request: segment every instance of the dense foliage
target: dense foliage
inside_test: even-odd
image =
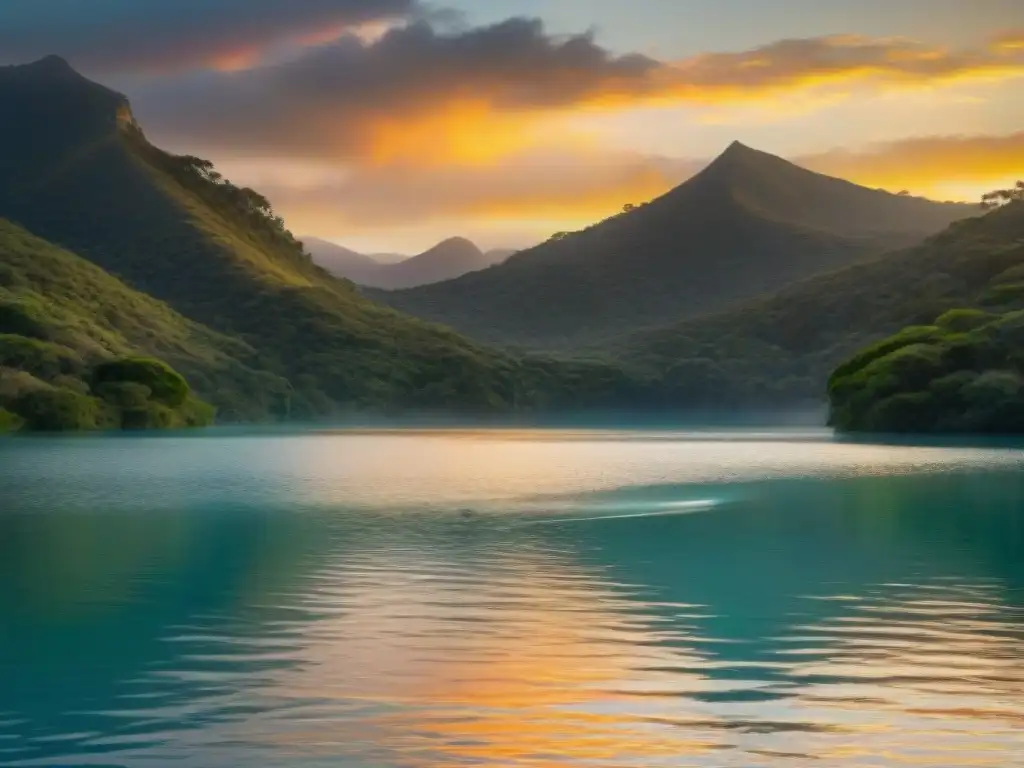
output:
[[[10,223],[0,220],[0,432],[22,429],[54,431],[64,430],[201,426],[213,421],[213,408],[192,395],[184,378],[160,360],[132,357],[133,353],[165,354],[197,372],[202,381],[222,388],[226,398],[258,384],[262,377],[231,356],[251,354],[242,343],[222,337],[186,320],[159,302],[134,291],[90,263],[34,237]]]
[[[212,401],[227,418],[260,418],[288,389],[288,382],[278,375],[256,370],[258,362],[255,350],[239,339],[218,334],[180,315],[165,304],[131,288],[84,259],[33,236],[9,222],[0,220],[0,371],[0,380],[10,380],[15,371],[50,382],[62,374],[80,378],[91,365],[116,357],[147,356],[165,360],[184,374],[203,397]]]
[[[1012,202],[1024,200],[1024,181],[1017,181],[1013,187],[1002,189],[997,189],[983,195],[981,201],[981,209],[990,210]]]
[[[841,431],[940,433],[1024,433],[1024,310],[994,316],[978,310],[955,310],[942,315],[933,325],[910,327],[867,348],[837,368],[829,380],[830,420]]]
[[[3,408],[0,408],[0,434],[7,432],[13,431],[21,427],[23,422],[19,417]]]
[[[193,396],[184,378],[164,363],[151,359],[129,358],[99,364],[90,371],[65,373],[48,380],[11,368],[0,368],[0,426],[7,430],[19,428],[35,431],[68,431],[106,429],[164,429],[206,426],[214,423],[214,407]],[[150,382],[152,388],[141,381]]]
[[[950,307],[966,307],[1001,313],[1024,307],[1024,201],[1003,207],[984,216],[961,221],[917,246],[798,283],[778,294],[717,315],[700,318],[663,329],[623,337],[616,342],[620,358],[660,383],[667,396],[695,404],[780,404],[821,398],[829,373],[858,350],[907,326],[928,326]]]

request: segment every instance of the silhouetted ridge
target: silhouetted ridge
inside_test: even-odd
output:
[[[58,74],[63,73],[78,74],[66,59],[56,54],[51,54],[27,65],[32,70]]]
[[[373,288],[399,289],[430,284],[452,279],[468,273],[484,269],[505,260],[511,252],[499,250],[483,253],[477,245],[463,237],[452,237],[441,242],[424,252],[396,263],[382,263],[363,255],[316,238],[306,238],[310,251],[318,263],[336,275],[350,279],[357,284]]]

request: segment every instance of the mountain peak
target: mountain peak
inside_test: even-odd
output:
[[[54,54],[52,54],[22,66],[25,70],[50,75],[55,75],[78,74],[66,59]]]
[[[723,152],[722,156],[734,155],[741,154],[745,152],[751,152],[756,151],[738,140],[733,140]]]
[[[435,250],[440,248],[451,249],[470,250],[479,252],[479,248],[471,241],[465,237],[455,236],[443,240],[429,250]]]
[[[788,161],[766,152],[756,149],[744,144],[737,140],[732,142],[717,158],[710,163],[707,169],[728,169],[747,168],[750,163],[775,163],[781,165],[791,165]]]

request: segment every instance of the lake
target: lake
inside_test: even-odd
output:
[[[196,435],[47,437],[0,440],[0,764],[7,766],[350,766],[354,768],[789,766],[1017,766],[1024,750],[1024,452],[1010,446],[940,447],[838,442],[822,431],[487,430],[248,433],[216,430]]]

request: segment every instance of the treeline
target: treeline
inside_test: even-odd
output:
[[[0,430],[25,429],[35,431],[73,431],[107,429],[167,429],[206,426],[213,423],[215,411],[212,406],[195,397],[185,379],[164,362],[148,358],[128,358],[104,362],[86,371],[76,371],[63,365],[68,360],[55,345],[11,335],[0,335],[0,358],[5,364],[0,370]],[[45,378],[55,368],[63,372]]]
[[[830,423],[841,431],[888,433],[1024,433],[1024,310],[996,316],[976,309],[959,309],[946,312],[932,325],[910,327],[861,351],[836,369],[829,381]]]

